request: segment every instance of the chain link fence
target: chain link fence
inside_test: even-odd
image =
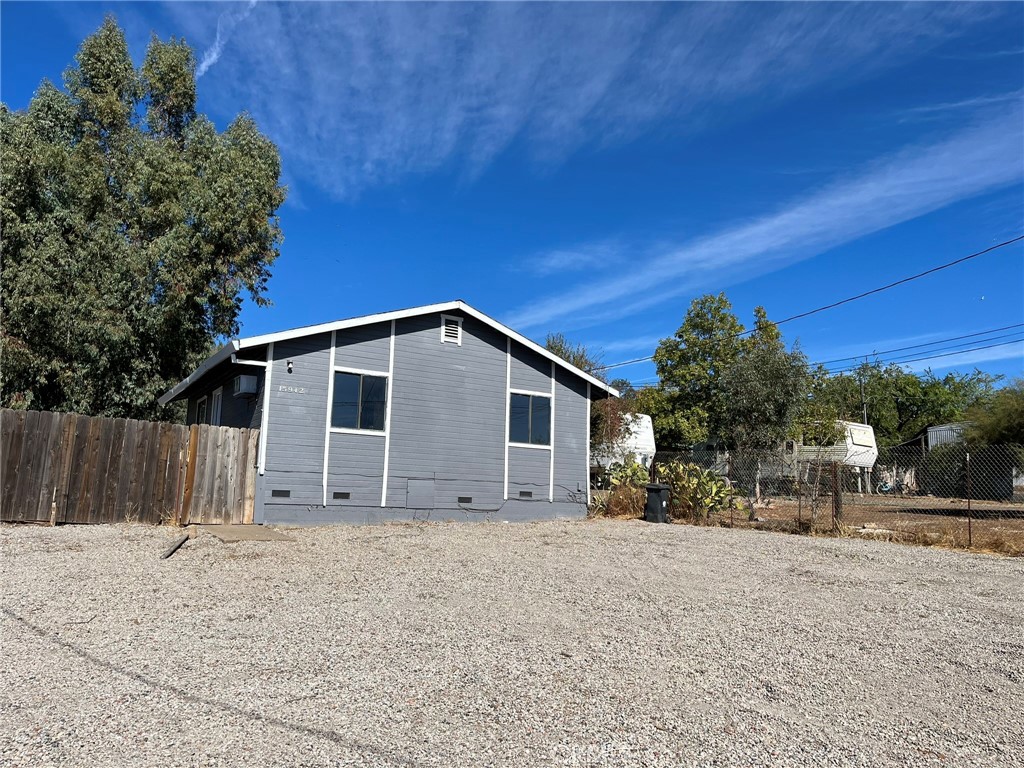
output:
[[[791,447],[776,451],[693,451],[657,454],[652,471],[654,479],[665,480],[682,465],[691,465],[724,480],[733,491],[726,501],[689,518],[699,524],[753,527],[801,533],[832,533],[903,542],[987,550],[1016,555],[1024,554],[1024,446],[998,445],[971,451],[964,444],[945,444],[930,448],[916,444],[882,449],[872,467],[851,467],[828,456],[828,449],[793,451]]]

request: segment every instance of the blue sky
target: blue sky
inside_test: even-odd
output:
[[[638,4],[2,3],[2,100],[23,109],[43,77],[58,81],[81,41],[112,11],[124,27],[137,62],[150,35],[186,37],[200,59],[199,108],[222,126],[246,109],[280,148],[289,200],[279,212],[286,239],[269,285],[270,308],[244,307],[243,336],[458,297],[537,340],[554,331],[604,351],[605,364],[644,356],[677,328],[692,297],[725,289],[745,324],[760,303],[775,320],[869,289],[1024,234],[1024,4]],[[928,346],[931,342],[1024,323],[1024,244],[1019,243],[890,291],[783,327],[814,362],[912,346],[885,359],[1012,343],[914,363],[911,367],[1024,375],[1024,328]],[[615,370],[635,383],[653,380],[652,364],[642,363]]]

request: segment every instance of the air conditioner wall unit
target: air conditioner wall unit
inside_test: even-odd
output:
[[[233,393],[234,397],[253,396],[257,393],[257,376],[253,375],[239,375],[234,378],[233,385]]]

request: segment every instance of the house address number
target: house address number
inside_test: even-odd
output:
[[[307,388],[303,387],[299,387],[283,385],[279,385],[279,392],[287,392],[299,394],[304,394],[307,392]]]

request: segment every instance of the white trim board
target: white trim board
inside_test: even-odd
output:
[[[390,437],[392,413],[392,403],[394,363],[395,355],[395,325],[396,321],[392,319],[390,325],[389,360],[388,364],[385,421],[384,432],[385,436],[383,466],[381,500],[380,505],[383,509],[386,505],[389,468]]]
[[[322,484],[323,506],[327,507],[328,479],[328,474],[331,420],[333,404],[333,396],[336,347],[336,333],[331,331],[331,345],[329,355],[329,365],[326,410]]]
[[[446,302],[347,319],[246,338],[233,339],[208,358],[191,374],[159,398],[161,406],[173,400],[216,365],[242,349],[323,333],[430,314],[459,311],[497,330],[537,354],[574,374],[583,380],[612,396],[619,396],[618,392],[599,379],[577,368],[538,344],[460,300]]]

